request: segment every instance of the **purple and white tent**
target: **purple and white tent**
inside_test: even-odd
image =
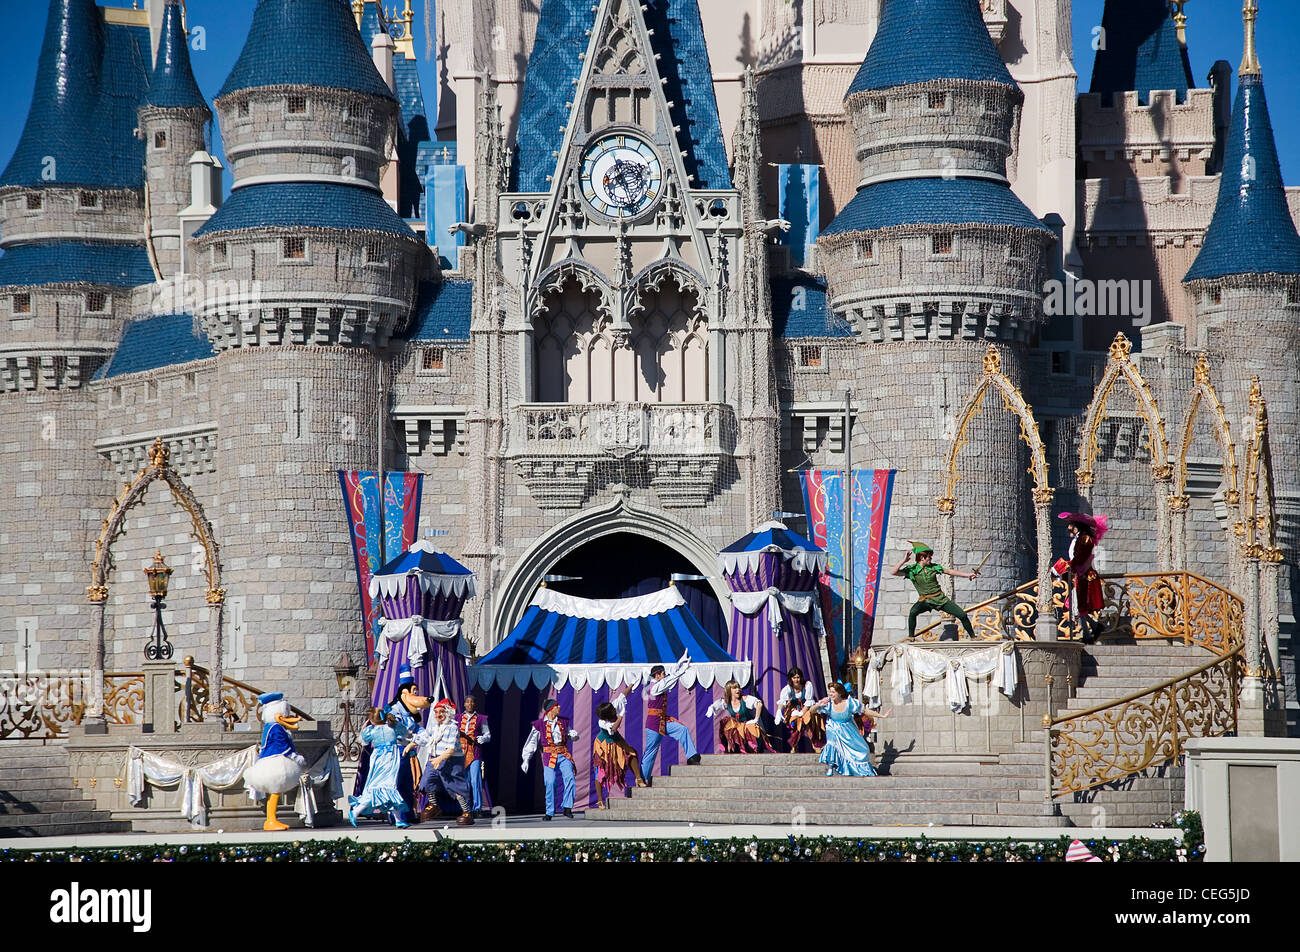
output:
[[[475,594],[474,573],[455,559],[434,549],[427,541],[420,540],[384,566],[370,580],[370,597],[381,601],[380,635],[376,641],[377,672],[372,692],[372,705],[385,706],[396,697],[399,667],[409,662],[420,692],[436,699],[448,697],[460,708],[468,692],[466,666],[470,651],[461,631],[464,602]]]
[[[819,575],[826,570],[827,553],[780,523],[772,520],[719,552],[719,567],[731,591],[732,615],[728,651],[734,658],[753,662],[754,693],[773,714],[789,668],[799,666],[820,697],[826,690],[820,642],[824,637],[818,586]]]

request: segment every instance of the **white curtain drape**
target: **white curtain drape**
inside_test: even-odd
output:
[[[129,747],[126,767],[128,796],[132,806],[139,807],[144,799],[145,783],[164,788],[180,785],[180,815],[195,825],[206,826],[208,822],[207,789],[222,792],[235,788],[242,780],[244,772],[258,759],[259,746],[253,745],[200,767],[188,767],[163,755],[133,747]],[[318,809],[315,797],[315,788],[328,783],[331,802],[343,796],[342,776],[335,751],[331,746],[309,768],[299,783],[297,810],[308,826],[313,826]],[[247,792],[254,801],[265,795],[249,787]]]
[[[793,614],[812,614],[814,627],[820,632],[822,628],[817,592],[784,592],[772,587],[760,592],[731,592],[730,598],[733,605],[743,614],[751,617],[767,607],[769,624],[774,634],[780,633],[782,608]]]
[[[455,651],[465,657],[471,656],[468,643],[461,637],[463,621],[459,618],[448,620],[433,620],[418,616],[402,619],[381,619],[380,637],[376,645],[378,669],[382,670],[389,659],[392,646],[409,637],[407,660],[414,668],[423,664],[428,651],[428,640],[443,642],[456,641]]]
[[[955,714],[964,710],[969,702],[968,681],[992,680],[995,686],[1008,697],[1013,697],[1018,685],[1018,670],[1013,641],[956,654],[924,648],[910,643],[902,643],[871,651],[864,694],[869,705],[875,707],[880,704],[881,684],[881,670],[888,659],[894,661],[893,683],[899,703],[911,703],[914,679],[927,683],[945,679],[945,699]]]

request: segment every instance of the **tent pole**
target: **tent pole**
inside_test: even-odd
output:
[[[848,388],[845,392],[844,427],[845,465],[844,494],[845,548],[843,563],[845,567],[845,576],[843,594],[844,601],[842,613],[843,631],[843,649],[846,655],[851,654],[850,643],[850,629],[853,612],[853,480],[853,466],[851,436],[852,418],[852,390]],[[834,666],[836,676],[839,676],[839,666],[837,662]]]

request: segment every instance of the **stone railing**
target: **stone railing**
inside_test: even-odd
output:
[[[542,508],[580,507],[592,490],[614,481],[635,482],[634,468],[643,469],[665,506],[703,506],[710,500],[722,461],[733,453],[736,443],[736,424],[733,409],[723,404],[632,403],[548,404],[525,404],[516,408],[511,420],[508,451]]]
[[[56,740],[66,738],[70,729],[81,724],[90,700],[90,671],[0,674],[0,740]],[[105,722],[115,725],[139,725],[145,722],[145,675],[141,672],[106,672],[103,681],[103,708]],[[209,671],[186,657],[184,670],[176,669],[174,687],[177,698],[176,730],[183,730],[184,724],[202,722],[209,695]],[[221,718],[227,731],[242,723],[257,724],[260,714],[259,689],[225,676],[223,680]],[[295,708],[293,713],[310,719],[304,712]]]

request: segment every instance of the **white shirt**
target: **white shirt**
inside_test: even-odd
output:
[[[790,713],[790,717],[800,714],[816,699],[812,696],[812,689],[811,684],[805,681],[802,691],[796,694],[790,685],[786,685],[781,691],[778,701],[778,711],[783,710],[787,703],[795,704]]]
[[[726,699],[719,699],[712,704],[706,711],[706,716],[712,718],[714,714],[723,711],[729,711]],[[741,710],[736,713],[742,713],[746,708],[753,709],[757,709],[758,705],[761,703],[757,697],[750,695],[743,695],[741,698]]]
[[[432,738],[429,754],[430,759],[438,757],[446,753],[455,753],[460,751],[460,739],[458,727],[454,718],[448,718],[445,722],[432,724],[426,729]]]
[[[523,769],[526,773],[529,760],[537,748],[541,738],[537,728],[531,729],[522,751],[522,759]],[[557,745],[563,743],[565,738],[560,726],[558,718],[547,722],[548,732],[551,736],[550,744]],[[568,733],[568,740],[575,740],[581,735],[575,730],[570,729]]]

